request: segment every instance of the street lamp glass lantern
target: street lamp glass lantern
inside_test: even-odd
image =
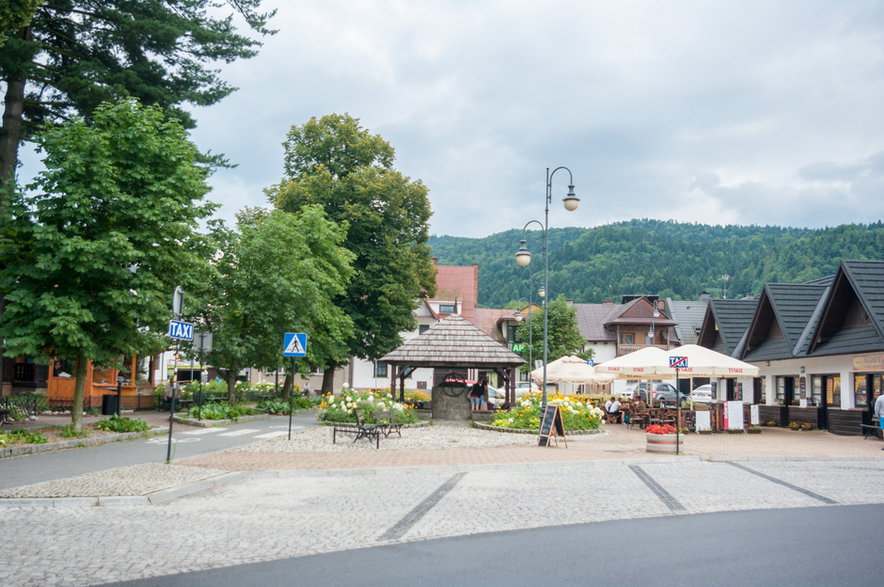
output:
[[[531,254],[528,250],[526,246],[526,242],[523,238],[520,242],[520,246],[518,250],[515,255],[517,264],[521,266],[527,266],[531,261]]]
[[[546,293],[545,287],[541,286],[538,291],[539,298],[540,297],[545,299]]]
[[[569,190],[567,194],[562,200],[564,206],[567,211],[572,211],[576,210],[579,204],[580,199],[575,194],[573,185],[569,185]]]
[[[516,322],[520,322],[524,319],[524,314],[519,310],[518,310],[514,313],[513,318],[514,318]]]

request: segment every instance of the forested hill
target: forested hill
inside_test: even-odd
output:
[[[723,287],[722,275],[729,275],[728,297],[735,298],[758,293],[766,282],[802,282],[833,274],[841,259],[884,259],[884,222],[861,225],[845,225],[823,229],[802,229],[765,226],[718,226],[650,220],[632,220],[590,229],[566,228],[550,230],[550,289],[553,297],[562,294],[576,302],[600,302],[606,299],[618,301],[623,294],[654,294],[675,299],[695,299],[703,290],[719,298]],[[529,267],[518,267],[514,258],[522,232],[516,229],[482,238],[432,236],[429,243],[440,265],[479,265],[479,304],[483,307],[503,307],[510,301],[528,297],[528,275],[539,273],[533,280],[535,292],[542,279],[541,235],[539,231],[527,232],[527,245],[533,256]]]

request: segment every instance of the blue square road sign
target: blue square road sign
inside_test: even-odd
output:
[[[288,357],[306,357],[307,339],[307,333],[284,333],[283,356]]]

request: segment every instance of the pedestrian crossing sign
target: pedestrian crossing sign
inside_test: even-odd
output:
[[[285,333],[284,335],[283,356],[290,357],[305,357],[307,354],[306,350],[307,344],[307,333]]]

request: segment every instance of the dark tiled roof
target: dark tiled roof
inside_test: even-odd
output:
[[[407,341],[398,348],[381,358],[380,361],[407,366],[424,367],[435,367],[456,366],[473,368],[513,367],[526,363],[521,357],[490,337],[460,315],[453,314],[434,324],[424,333]]]
[[[682,344],[697,344],[699,331],[702,325],[708,306],[708,300],[690,301],[680,301],[667,299],[666,303],[673,320],[678,323],[675,327],[676,332],[679,339]]]
[[[832,289],[819,322],[814,329],[808,352],[811,356],[850,353],[872,352],[884,350],[884,261],[868,260],[843,260],[834,278]],[[853,318],[848,320],[853,313]]]
[[[824,285],[794,284],[783,284],[774,283],[766,285],[762,298],[767,297],[790,349],[789,357],[795,355],[798,343],[828,288]]]
[[[786,358],[792,358],[792,348],[783,337],[767,338],[757,347],[744,354],[740,359],[749,362],[767,360],[778,360]]]
[[[620,310],[622,306],[621,304],[589,304],[577,303],[573,305],[577,317],[578,329],[583,338],[591,342],[609,341],[612,342],[616,340],[615,333],[605,328],[604,324],[609,321],[610,317],[617,314]]]
[[[723,350],[718,351],[728,355],[732,355],[741,339],[751,323],[758,303],[756,299],[746,300],[714,299],[709,301],[709,312],[706,317],[711,316],[720,338]],[[707,319],[704,323],[704,332],[711,327]],[[711,336],[707,331],[703,333],[707,337]]]

